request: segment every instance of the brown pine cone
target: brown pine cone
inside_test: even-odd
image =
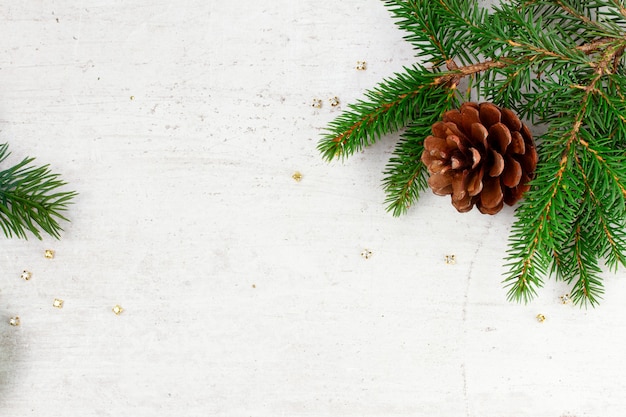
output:
[[[430,176],[427,182],[436,195],[451,195],[452,204],[460,212],[470,211],[475,204],[482,214],[494,214],[500,211],[505,203],[509,205],[516,203],[529,188],[528,182],[534,178],[538,157],[532,136],[529,130],[511,110],[502,108],[490,103],[475,103],[469,102],[463,104],[459,110],[450,110],[443,115],[443,120],[432,125],[432,135],[427,137],[424,142],[424,150],[421,159],[428,169]]]

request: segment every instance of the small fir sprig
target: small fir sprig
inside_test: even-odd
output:
[[[75,191],[63,191],[59,189],[67,184],[60,179],[58,174],[51,173],[48,165],[36,166],[32,164],[34,158],[26,158],[13,166],[0,171],[0,227],[7,237],[27,238],[29,232],[40,240],[44,232],[58,239],[62,230],[59,221],[68,219],[63,215],[72,199],[77,195]],[[0,165],[9,155],[7,144],[0,144]]]
[[[388,209],[396,216],[405,213],[427,186],[427,171],[420,159],[424,141],[432,126],[443,114],[473,96],[513,110],[533,123],[545,125],[545,133],[537,137],[539,161],[531,187],[516,210],[516,219],[511,231],[504,282],[511,300],[528,302],[535,296],[545,277],[551,275],[572,285],[571,300],[581,305],[596,305],[603,294],[600,261],[612,269],[626,264],[626,32],[626,4],[624,0],[526,0],[504,1],[490,9],[483,8],[474,0],[383,0],[399,27],[407,33],[405,39],[414,45],[419,62],[379,84],[330,123],[318,147],[325,159],[344,158],[362,150],[388,133],[404,130],[384,173]]]

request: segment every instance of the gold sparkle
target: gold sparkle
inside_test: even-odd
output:
[[[303,176],[299,171],[297,171],[293,173],[292,177],[296,182],[300,182],[302,180]]]
[[[31,279],[32,275],[32,273],[30,271],[24,270],[20,276],[23,280],[27,281]]]
[[[541,314],[537,314],[536,318],[538,322],[544,322],[546,319],[545,315]]]
[[[46,249],[44,253],[44,257],[47,259],[53,259],[55,256],[55,251],[50,249]]]
[[[63,309],[64,301],[64,300],[56,298],[55,298],[53,302],[53,307],[61,309],[62,307]]]
[[[114,314],[119,316],[124,310],[120,305],[115,305],[112,309],[112,310]]]
[[[19,326],[21,324],[20,319],[18,316],[14,316],[16,317],[11,317],[9,320],[9,324],[12,326]]]

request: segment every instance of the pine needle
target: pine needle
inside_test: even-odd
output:
[[[42,231],[58,239],[62,230],[59,221],[68,221],[64,214],[72,200],[77,194],[72,191],[58,191],[67,184],[61,180],[58,174],[51,173],[48,165],[40,166],[33,166],[34,158],[26,158],[13,166],[0,171],[0,227],[7,238],[14,237],[28,239],[28,232],[42,240]],[[0,163],[4,162],[9,155],[7,144],[1,144],[0,149]]]

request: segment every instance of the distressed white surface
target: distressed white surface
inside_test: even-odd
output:
[[[456,213],[447,199],[426,194],[407,216],[395,218],[385,212],[380,182],[395,139],[384,140],[344,163],[324,163],[315,148],[322,127],[339,113],[326,100],[337,95],[344,106],[384,77],[413,62],[413,53],[379,0],[177,1],[29,1],[0,4],[0,142],[9,142],[14,161],[29,154],[50,165],[80,193],[61,241],[0,240],[0,324],[19,314],[22,326],[0,325],[0,416],[443,416],[510,417],[621,416],[626,406],[624,349],[626,281],[624,272],[606,275],[606,298],[598,309],[584,310],[558,302],[567,287],[549,280],[539,298],[528,306],[507,303],[501,283],[502,263],[513,212],[508,208],[496,217]],[[18,279],[23,268],[34,272],[30,282]],[[118,302],[127,310],[118,318],[110,310]],[[62,311],[51,306],[55,296],[66,300]],[[42,258],[46,247],[58,252],[53,261]],[[358,60],[368,61],[367,72],[353,70]],[[456,254],[457,265],[444,264],[445,254]],[[325,100],[320,110],[310,108],[314,97]],[[359,255],[365,247],[374,253],[367,261]],[[298,169],[304,176],[299,184],[290,177]],[[543,324],[534,319],[538,312],[548,316]]]

